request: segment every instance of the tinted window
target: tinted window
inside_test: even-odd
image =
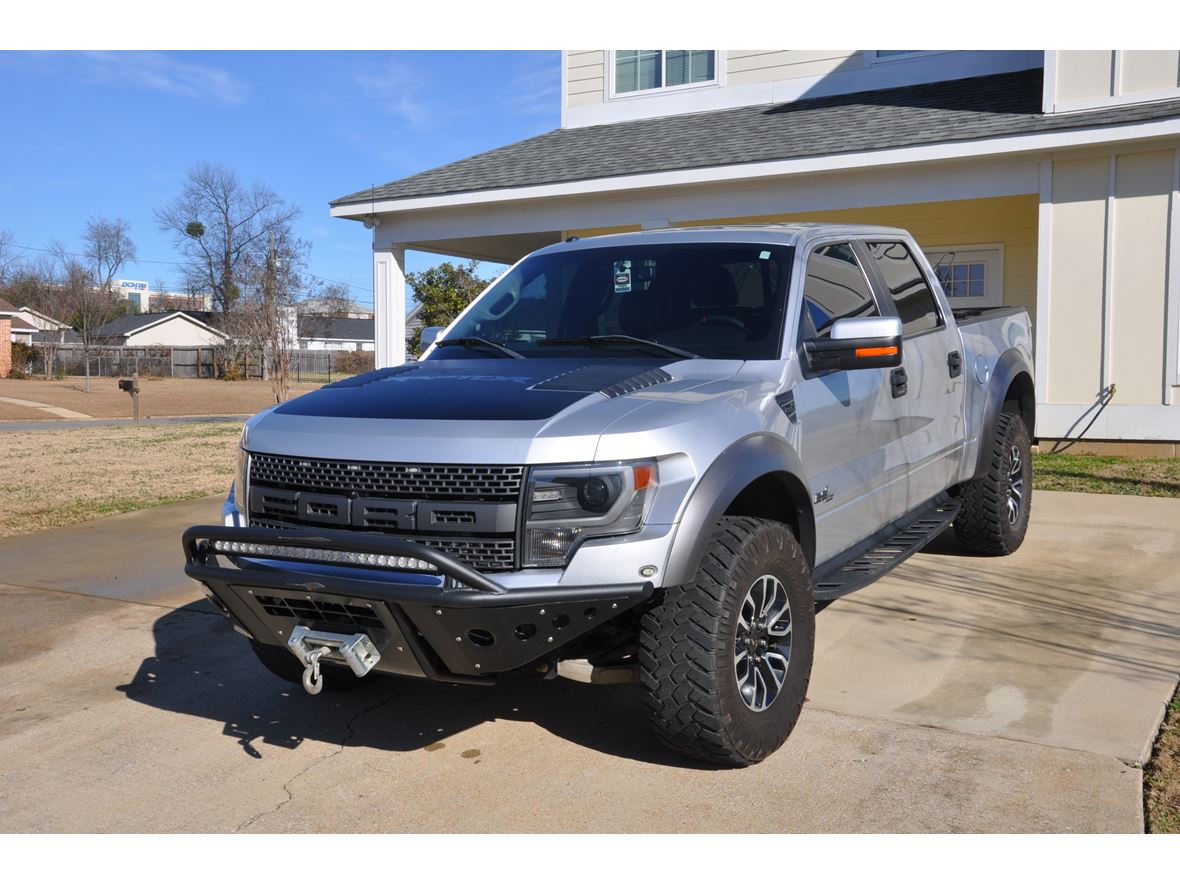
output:
[[[606,335],[625,335],[670,345],[705,357],[727,359],[779,359],[792,248],[781,246],[703,243],[654,243],[634,246],[567,250],[527,258],[486,292],[446,337],[475,336],[490,340],[530,357],[562,357],[578,350],[595,356],[636,355],[623,350],[607,351],[574,344],[540,345],[540,341]],[[432,353],[432,358],[463,358],[456,348]]]
[[[902,321],[904,334],[909,335],[937,328],[943,323],[933,294],[911,253],[903,243],[878,242],[866,244],[878,267]]]
[[[800,337],[829,337],[834,321],[845,318],[878,316],[879,312],[875,303],[865,274],[848,242],[820,246],[809,255],[803,297],[803,314],[800,325]]]

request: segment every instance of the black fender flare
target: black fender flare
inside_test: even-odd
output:
[[[1026,358],[1018,349],[1010,348],[1002,354],[992,370],[984,404],[983,419],[980,428],[976,467],[972,479],[978,478],[987,473],[989,463],[987,445],[994,435],[997,420],[1003,409],[1007,393],[1020,374],[1028,375],[1030,388],[1034,374]],[[1035,394],[1029,404],[1029,414],[1024,415],[1030,437],[1035,437]]]
[[[740,493],[752,483],[768,475],[780,475],[792,491],[790,495],[797,522],[800,543],[810,564],[814,562],[815,540],[814,515],[800,457],[781,435],[760,432],[740,439],[722,452],[709,466],[693,490],[675,533],[662,585],[672,586],[693,580],[711,537],[713,528]]]

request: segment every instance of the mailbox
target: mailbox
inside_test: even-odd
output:
[[[120,390],[134,394],[139,392],[139,378],[132,378],[130,379],[120,379],[118,383]]]

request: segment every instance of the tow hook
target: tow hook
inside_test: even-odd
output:
[[[320,670],[320,660],[326,656],[343,660],[359,678],[365,675],[380,661],[380,653],[370,639],[362,633],[347,635],[315,631],[303,626],[298,626],[293,629],[287,644],[290,651],[298,658],[305,668],[302,677],[303,688],[311,695],[318,695],[323,687],[323,676]]]

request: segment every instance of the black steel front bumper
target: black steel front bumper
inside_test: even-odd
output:
[[[494,673],[518,669],[547,657],[652,596],[652,583],[594,588],[533,587],[508,589],[446,554],[415,542],[374,533],[330,530],[283,530],[203,525],[190,528],[183,535],[187,574],[207,586],[214,604],[242,629],[262,643],[284,645],[294,626],[339,633],[366,633],[382,654],[375,670],[455,682],[490,682]],[[437,572],[411,573],[373,565],[326,563],[319,557],[323,552],[412,558],[431,564]],[[266,546],[265,555],[226,553],[227,544]]]

